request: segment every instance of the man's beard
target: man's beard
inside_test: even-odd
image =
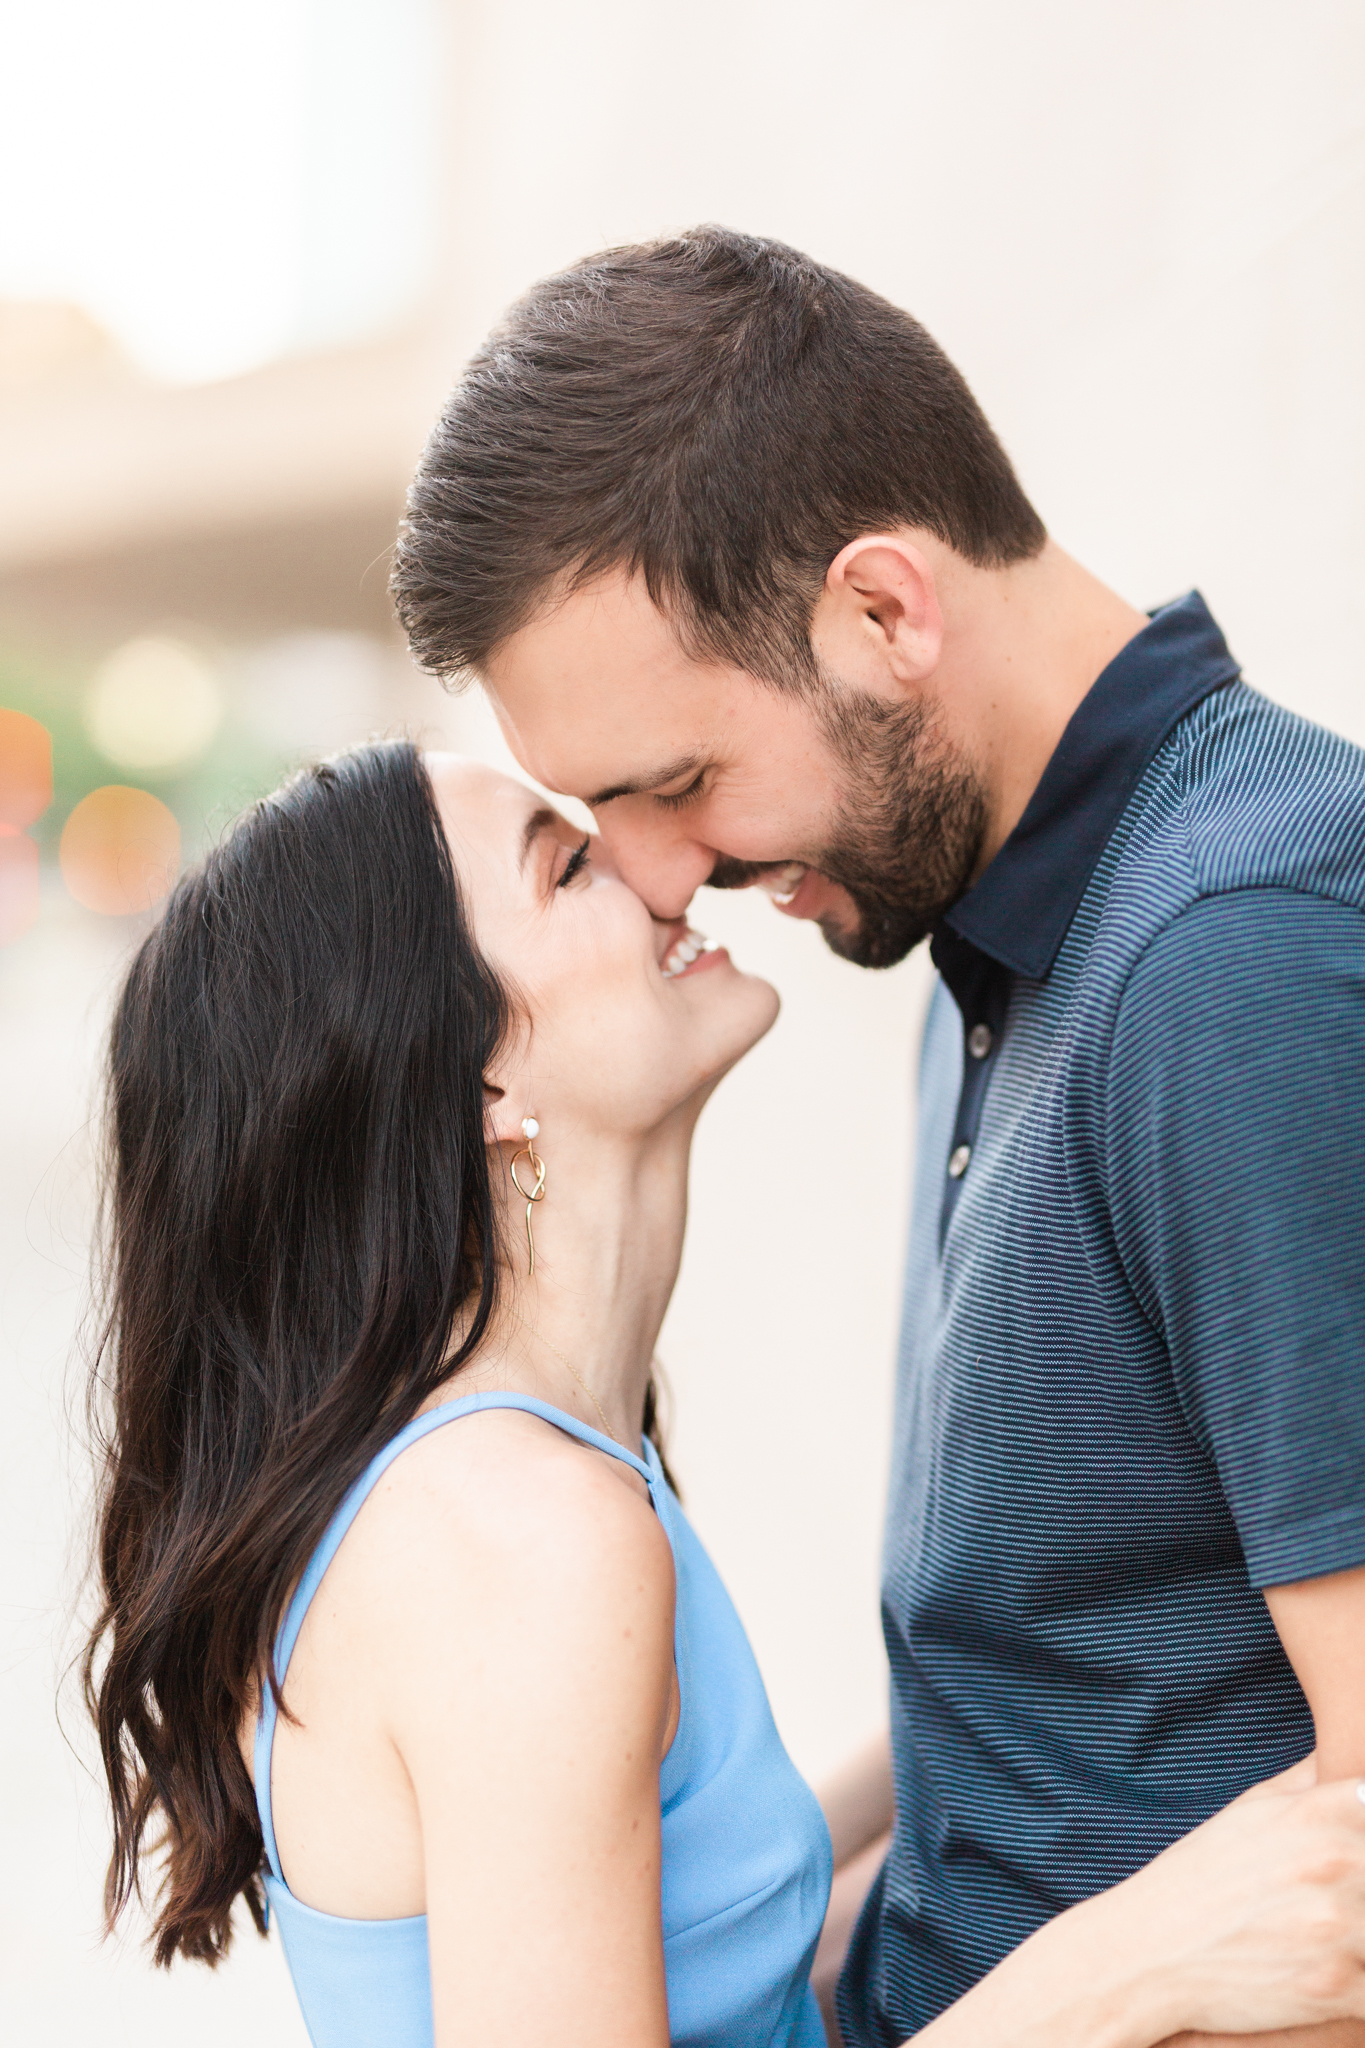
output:
[[[967,888],[977,865],[986,827],[987,797],[977,772],[943,742],[929,709],[919,704],[890,705],[826,678],[818,702],[821,725],[843,768],[835,811],[840,821],[834,837],[806,863],[849,894],[858,916],[851,932],[827,918],[819,920],[826,943],[837,955],[866,968],[894,966],[916,946]],[[720,856],[709,879],[712,887],[747,887],[771,869]]]

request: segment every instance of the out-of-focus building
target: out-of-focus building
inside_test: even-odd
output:
[[[222,637],[254,637],[316,627],[387,634],[393,629],[385,589],[387,561],[405,484],[440,388],[430,336],[419,330],[361,347],[288,358],[226,381],[176,387],[150,379],[77,307],[0,302],[0,632],[101,644],[170,619],[197,622]]]
[[[42,158],[43,178],[25,161],[31,206],[10,216],[0,261],[0,699],[51,722],[58,783],[45,844],[92,780],[128,769],[87,715],[98,668],[121,648],[171,636],[209,665],[224,708],[214,743],[147,771],[196,842],[231,803],[269,783],[284,763],[405,718],[408,678],[386,593],[388,561],[407,478],[456,361],[445,310],[457,281],[441,255],[450,179],[440,116],[449,103],[452,9],[438,0],[344,0],[327,8],[304,0],[175,14],[148,0],[124,10],[118,36],[91,0],[67,0],[27,24],[34,90],[5,149]],[[89,295],[85,306],[12,289],[14,281],[66,280]],[[34,246],[33,215],[54,246]]]
[[[173,386],[142,373],[85,312],[69,305],[0,302],[0,702],[39,718],[52,735],[56,773],[53,805],[32,831],[47,853],[55,854],[72,809],[106,784],[143,786],[172,809],[190,849],[296,759],[408,721],[416,680],[399,643],[387,594],[388,563],[405,486],[444,380],[429,316],[388,337],[328,352],[291,355],[230,379]],[[149,676],[159,653],[180,650],[180,675]],[[150,716],[160,727],[160,746],[127,731]],[[186,722],[187,694],[197,687],[208,708]],[[127,870],[128,857],[112,839],[106,863]],[[440,694],[428,684],[430,721],[440,723]],[[120,899],[107,891],[81,899],[113,909]]]

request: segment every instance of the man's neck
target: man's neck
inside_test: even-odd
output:
[[[1000,570],[982,570],[956,560],[941,592],[946,633],[937,678],[957,742],[976,765],[987,793],[987,829],[973,881],[992,860],[1021,817],[1072,715],[1104,668],[1149,620],[1050,541],[1038,558]]]

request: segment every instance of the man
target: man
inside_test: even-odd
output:
[[[681,919],[697,886],[760,886],[859,965],[889,966],[927,935],[941,976],[928,1021],[883,1590],[892,1697],[896,1831],[858,1923],[838,1997],[845,2040],[886,2048],[927,2023],[1045,1917],[1129,1873],[1236,1793],[1314,1748],[1324,1777],[1365,1770],[1365,1086],[1365,755],[1248,690],[1199,596],[1142,615],[1052,544],[964,382],[916,322],[863,288],[784,247],[711,228],[587,263],[533,290],[474,361],[437,426],[413,490],[394,575],[398,607],[419,659],[439,674],[481,676],[514,752],[532,775],[591,804],[612,857],[658,919]],[[874,1762],[863,1786],[867,1825],[845,1837],[849,1853],[877,1832]]]

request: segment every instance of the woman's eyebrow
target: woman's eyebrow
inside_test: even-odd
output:
[[[554,826],[557,821],[555,813],[547,807],[541,806],[528,815],[523,828],[518,865],[519,872],[523,871],[532,846],[543,831]]]

